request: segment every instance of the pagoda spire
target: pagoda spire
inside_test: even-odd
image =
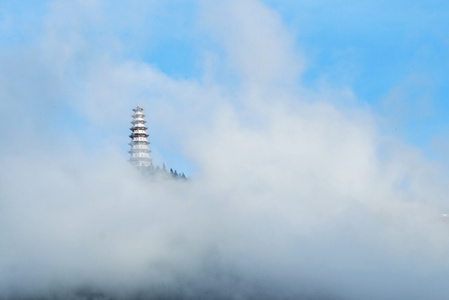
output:
[[[150,157],[149,143],[147,140],[148,135],[145,131],[149,128],[145,127],[146,120],[144,120],[145,116],[143,113],[143,107],[142,109],[137,102],[137,107],[133,110],[134,114],[132,115],[133,119],[132,124],[133,125],[130,129],[132,132],[130,136],[131,140],[130,144],[131,148],[129,152],[130,154],[130,160],[131,164],[137,167],[149,167],[153,161]]]

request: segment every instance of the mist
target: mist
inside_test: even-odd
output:
[[[129,7],[116,4],[59,1],[49,2],[35,38],[1,51],[0,92],[1,142],[0,173],[0,299],[443,299],[448,292],[449,230],[447,195],[447,171],[426,157],[417,149],[381,129],[379,117],[365,106],[342,105],[357,97],[347,86],[308,88],[300,81],[308,60],[293,41],[294,37],[277,13],[261,2],[249,0],[214,3],[194,2],[196,22],[186,23],[194,36],[209,37],[215,46],[202,50],[200,78],[180,78],[166,73],[150,63],[133,58],[128,49],[129,36],[121,36],[122,31],[134,33],[144,40],[141,25],[156,25],[155,16],[168,14],[164,5],[135,3]],[[127,162],[128,131],[131,111],[137,101],[145,108],[155,164],[165,162],[164,152],[182,157],[167,162],[169,168],[195,166],[187,170],[189,181],[145,177]],[[125,15],[137,15],[133,21],[113,21],[123,10]]]

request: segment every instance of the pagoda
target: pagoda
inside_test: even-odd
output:
[[[130,154],[130,161],[133,166],[140,168],[146,168],[152,166],[152,160],[150,157],[149,142],[146,140],[149,135],[145,132],[148,128],[144,126],[146,122],[144,119],[143,109],[137,103],[137,107],[132,111],[134,111],[132,124],[133,125],[130,129],[132,132],[130,136],[131,140],[130,144],[131,148],[129,152]]]

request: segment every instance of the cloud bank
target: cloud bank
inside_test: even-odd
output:
[[[421,157],[416,150],[378,132],[375,117],[366,109],[341,107],[341,98],[355,97],[344,87],[338,90],[308,90],[301,85],[301,74],[306,66],[305,59],[294,46],[293,37],[275,11],[256,0],[222,2],[213,6],[208,2],[195,3],[197,21],[191,28],[196,35],[213,37],[213,46],[203,48],[203,77],[196,79],[173,78],[153,65],[127,57],[122,35],[112,31],[110,22],[121,7],[117,4],[57,1],[50,3],[37,38],[16,47],[14,52],[2,50],[1,62],[6,67],[0,74],[2,141],[0,168],[0,299],[35,298],[88,299],[110,297],[116,299],[190,298],[200,299],[438,299],[447,294],[449,224],[441,215],[446,210],[447,178],[439,168]],[[199,169],[188,182],[148,180],[127,164],[125,150],[130,110],[138,99],[147,110],[150,133],[159,132],[159,146],[177,149]],[[162,10],[159,4],[141,6],[134,1],[130,9],[150,17]],[[119,28],[137,31],[141,28],[133,23],[127,27],[119,22]],[[140,26],[154,21],[135,20]]]

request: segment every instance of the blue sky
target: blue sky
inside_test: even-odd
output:
[[[48,132],[54,130],[51,119],[58,120],[60,126],[87,144],[96,142],[89,132],[99,130],[106,139],[123,142],[118,137],[119,124],[106,128],[105,123],[97,124],[87,116],[86,106],[77,105],[77,92],[88,85],[90,71],[103,57],[117,63],[130,62],[149,66],[172,80],[204,83],[210,61],[215,62],[213,69],[214,83],[230,93],[243,82],[232,65],[224,38],[229,32],[212,30],[207,18],[215,5],[202,1],[133,1],[123,4],[119,1],[4,1],[0,5],[0,37],[1,53],[5,61],[13,63],[3,69],[8,73],[17,73],[17,80],[27,80],[22,85],[28,90],[35,88],[39,80],[51,81],[43,97],[54,97],[58,108],[52,118],[42,120],[47,108],[39,108],[38,93],[31,96],[23,93],[10,101],[20,101],[33,108],[33,116],[40,121]],[[259,2],[272,13],[288,35],[290,52],[302,61],[302,69],[295,78],[296,84],[311,91],[348,89],[352,92],[348,99],[331,100],[336,106],[357,107],[369,110],[375,117],[380,129],[387,135],[393,135],[419,148],[429,157],[446,161],[449,146],[445,141],[449,133],[449,103],[447,99],[449,88],[449,29],[446,18],[449,6],[445,1],[279,1]],[[161,123],[156,123],[152,131],[153,143],[162,159],[191,168],[181,152],[175,135],[170,135]],[[141,98],[144,106],[147,91],[138,91],[139,86],[131,98]],[[50,56],[60,54],[65,49],[69,52],[56,63]],[[127,111],[122,114],[128,117],[134,99],[130,99]],[[258,20],[257,12],[244,18]],[[30,70],[21,69],[20,63],[29,64]]]

